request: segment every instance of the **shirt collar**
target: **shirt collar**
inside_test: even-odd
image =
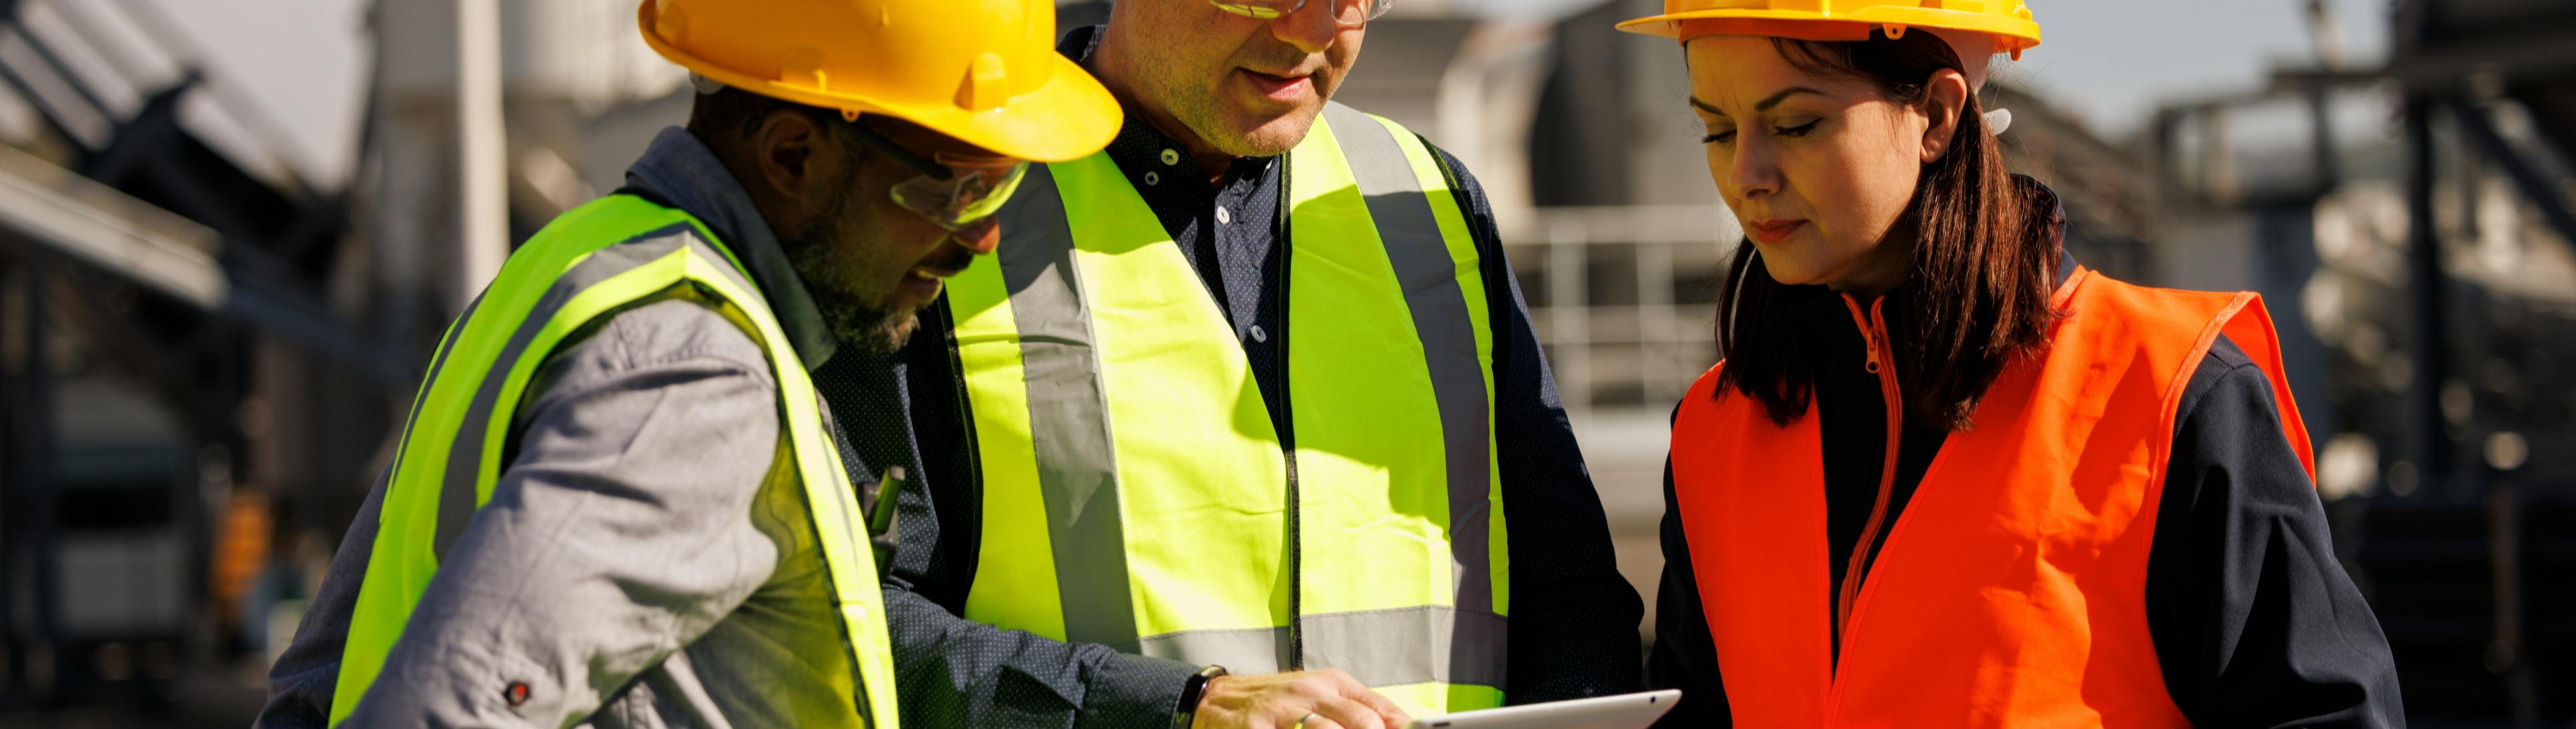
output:
[[[701,141],[679,126],[662,129],[642,156],[627,169],[627,184],[697,218],[743,263],[802,362],[810,371],[833,357],[838,344],[809,293],[764,218],[728,168]]]
[[[2052,246],[2058,250],[2052,281],[2052,290],[2062,287],[2069,279],[2078,265],[2064,245],[2068,225],[2067,214],[2061,197],[2043,183],[2026,175],[2015,174],[2014,179],[2031,198],[2031,210],[2046,209],[2046,219],[2042,234],[2051,239]]]
[[[1096,50],[1100,38],[1104,35],[1105,25],[1091,25],[1076,28],[1065,34],[1056,48],[1059,54],[1077,62],[1087,64],[1090,57]]]

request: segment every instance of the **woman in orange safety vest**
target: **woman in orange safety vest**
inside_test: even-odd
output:
[[[1975,96],[1989,56],[2037,45],[2038,27],[2014,0],[1834,0],[1827,14],[1812,0],[1666,0],[1667,13],[1620,27],[1682,40],[1712,178],[1750,240],[1734,252],[1716,326],[1726,358],[1697,381],[1674,413],[1663,536],[1666,559],[1649,681],[1686,692],[1666,726],[2393,726],[2403,723],[2390,652],[2374,617],[2337,561],[2311,480],[2307,434],[2290,399],[2271,322],[2255,295],[2149,289],[2081,268],[2061,248],[2065,217],[2050,189],[2004,170],[1992,121]]]

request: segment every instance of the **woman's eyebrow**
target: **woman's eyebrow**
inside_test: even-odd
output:
[[[1803,93],[1807,94],[1824,95],[1823,91],[1813,88],[1800,86],[1792,87],[1778,91],[1758,102],[1753,107],[1755,111],[1766,111],[1791,96]]]
[[[1767,111],[1787,98],[1801,93],[1823,95],[1822,90],[1800,86],[1780,90],[1764,98],[1752,106],[1756,112]],[[1727,116],[1724,112],[1695,96],[1691,96],[1688,100],[1692,106],[1704,112],[1718,116]]]

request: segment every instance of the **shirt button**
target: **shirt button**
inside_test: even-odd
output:
[[[1149,171],[1143,175],[1144,182],[1149,186],[1158,185],[1160,178],[1158,173]]]
[[[1266,331],[1259,325],[1255,324],[1249,328],[1249,334],[1257,344],[1267,341]]]
[[[1221,224],[1230,224],[1230,213],[1227,208],[1220,206],[1215,210],[1217,221]]]
[[[1170,149],[1165,149],[1160,152],[1160,159],[1162,163],[1168,166],[1177,164],[1180,159],[1180,155],[1176,150]]]

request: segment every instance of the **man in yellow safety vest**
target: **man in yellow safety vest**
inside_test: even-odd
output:
[[[1002,251],[953,280],[944,303],[924,310],[924,335],[887,363],[855,358],[819,370],[816,383],[861,439],[868,463],[905,466],[920,477],[903,493],[903,543],[887,591],[907,721],[975,726],[1401,727],[1408,716],[1635,690],[1639,599],[1617,572],[1603,512],[1548,376],[1481,192],[1459,161],[1394,122],[1333,102],[1386,0],[1119,0],[1105,27],[1076,29],[1057,48],[1096,73],[1128,111],[1124,128],[1101,154],[1035,167],[1003,213]]]
[[[261,726],[895,727],[899,712],[870,523],[873,481],[846,477],[847,450],[809,375],[840,350],[893,350],[915,327],[914,312],[997,241],[995,212],[1034,161],[1076,159],[1104,145],[1121,118],[1112,98],[1090,75],[1051,52],[1054,6],[1044,0],[644,0],[637,12],[644,42],[690,71],[699,93],[686,128],[666,129],[630,169],[626,188],[563,215],[526,242],[450,329],[431,363],[387,475],[367,497],[290,649],[275,666]]]

